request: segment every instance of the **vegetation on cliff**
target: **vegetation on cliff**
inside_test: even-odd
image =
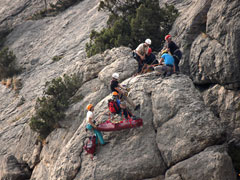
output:
[[[109,18],[107,23],[107,27],[99,32],[92,30],[90,37],[90,42],[86,44],[86,50],[88,57],[92,56],[114,47],[127,46],[132,48],[136,48],[138,44],[142,43],[146,38],[150,38],[153,41],[152,46],[153,50],[158,50],[162,46],[165,34],[169,32],[175,20],[178,15],[178,11],[174,6],[166,4],[164,8],[160,8],[158,0],[143,0],[137,1],[127,0],[124,4],[120,1],[116,0],[106,0],[100,2],[99,9],[110,12]]]
[[[70,76],[64,74],[63,78],[61,77],[54,79],[50,82],[47,82],[45,86],[46,86],[46,90],[44,92],[44,96],[40,98],[37,99],[37,102],[35,108],[36,112],[34,116],[30,119],[30,125],[31,129],[39,133],[41,139],[43,139],[47,137],[55,128],[60,127],[59,122],[60,120],[64,119],[65,115],[64,112],[68,107],[70,103],[70,99],[76,92],[81,85],[81,83],[78,78],[79,77],[75,74],[74,74]]]
[[[13,52],[14,51],[9,50],[9,48],[7,47],[5,47],[0,50],[0,80],[7,78],[12,77],[17,74],[21,72],[21,69],[17,67],[16,62],[16,57]]]

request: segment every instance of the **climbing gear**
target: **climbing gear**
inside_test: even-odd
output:
[[[171,35],[166,35],[165,38],[166,41],[167,39],[171,38]]]
[[[90,104],[89,105],[88,104],[86,108],[89,112],[93,106],[94,105]]]
[[[145,42],[146,43],[149,45],[151,45],[151,40],[150,39],[146,39]]]
[[[108,101],[108,107],[111,113],[115,114],[119,114],[121,111],[120,107],[118,106],[117,102],[111,99],[109,100]]]
[[[113,96],[117,96],[118,94],[115,90],[112,94]]]
[[[113,73],[112,76],[113,78],[118,79],[119,79],[119,74],[117,73]]]
[[[130,90],[131,89],[126,86],[126,85],[122,85],[122,87],[125,89],[120,89],[123,91],[123,95],[127,97]]]
[[[83,148],[84,148],[84,150],[88,153],[86,154],[91,154],[92,155],[91,158],[92,160],[94,156],[96,151],[96,135],[91,136],[89,137],[87,142],[86,143]]]

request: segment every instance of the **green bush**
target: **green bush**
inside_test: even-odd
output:
[[[57,55],[59,56],[55,56],[51,59],[55,62],[56,62],[62,59],[63,57],[63,55]]]
[[[59,127],[59,121],[63,119],[64,119],[65,115],[64,112],[69,106],[70,102],[70,98],[74,95],[81,85],[81,83],[79,80],[78,76],[75,74],[70,76],[64,75],[63,78],[60,77],[52,80],[51,82],[47,82],[45,86],[46,86],[46,90],[44,91],[44,95],[42,98],[38,98],[37,100],[36,107],[35,106],[36,111],[35,115],[30,119],[30,125],[31,129],[39,133],[41,138],[46,138],[52,130],[53,130],[57,127]]]
[[[105,10],[111,12],[107,24],[108,26],[99,32],[92,30],[90,37],[90,41],[86,45],[86,50],[88,57],[95,55],[113,47],[125,46],[129,46],[130,48],[134,49],[147,38],[150,38],[152,41],[152,46],[151,46],[154,51],[159,51],[164,43],[164,36],[169,32],[171,28],[173,23],[178,15],[178,11],[173,7],[175,6],[165,4],[165,8],[159,8],[159,0],[148,0],[132,1],[128,0],[123,4],[116,0],[106,0],[100,2],[99,10]]]
[[[16,63],[16,57],[12,51],[10,51],[8,47],[4,47],[0,52],[0,79],[2,79],[12,77],[17,74],[21,72],[20,68],[17,68]]]

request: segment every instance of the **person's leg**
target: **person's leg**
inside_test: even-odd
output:
[[[136,58],[135,59],[137,60],[138,64],[138,73],[140,73],[142,71],[143,65],[142,61],[140,57],[140,55],[139,57],[136,53]]]
[[[103,144],[101,145],[105,144],[103,137],[101,132],[95,129],[94,128],[94,132],[96,136],[96,145],[98,142],[98,138],[100,143],[101,144]]]
[[[174,57],[175,71],[178,72],[179,72],[179,67],[178,64],[179,66],[179,61],[178,57],[174,56],[172,57]]]
[[[173,68],[168,66],[166,66],[166,76],[171,76],[173,71]]]
[[[156,67],[155,65],[154,70],[158,72],[157,73],[158,75],[162,75],[164,73],[163,68],[163,66],[161,65],[157,66]]]

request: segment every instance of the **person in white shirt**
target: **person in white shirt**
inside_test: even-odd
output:
[[[133,57],[137,60],[138,64],[138,73],[141,73],[144,63],[145,59],[145,57],[148,53],[149,46],[151,45],[151,41],[150,39],[146,39],[145,42],[140,44],[133,52]]]
[[[94,106],[91,104],[89,104],[86,109],[88,110],[86,120],[87,122],[86,129],[91,130],[93,130],[94,134],[95,132],[96,138],[96,144],[98,144],[98,139],[100,143],[100,144],[104,145],[108,143],[109,142],[105,142],[104,140],[101,132],[97,130],[97,126],[94,123],[93,116],[94,118],[93,110],[94,112]]]

